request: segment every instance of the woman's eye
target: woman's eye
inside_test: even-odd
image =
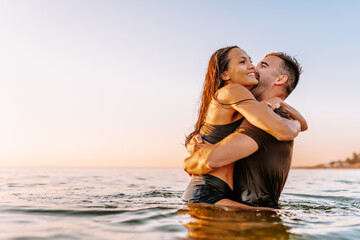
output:
[[[245,63],[245,61],[240,61],[240,63]]]

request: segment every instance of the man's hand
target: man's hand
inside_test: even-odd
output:
[[[194,174],[203,174],[207,173],[213,169],[209,168],[209,164],[207,160],[208,159],[209,151],[208,151],[203,147],[210,146],[212,145],[206,142],[205,142],[199,134],[196,135],[192,137],[192,138],[186,147],[188,152],[192,155],[191,156],[185,159],[184,162],[184,169],[189,175]],[[199,151],[197,151],[201,149],[203,150]]]
[[[208,146],[202,147],[197,151],[195,152],[189,157],[185,159],[183,165],[184,169],[189,175],[193,174],[197,174],[197,175],[201,174],[205,174],[213,170],[209,165],[209,161],[208,160],[211,153],[211,151],[212,145],[209,144]]]
[[[210,144],[205,143],[202,138],[199,134],[198,134],[194,136],[187,145],[186,148],[189,154],[191,154],[191,155],[202,147],[209,145]]]

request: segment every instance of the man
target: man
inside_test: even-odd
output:
[[[267,133],[251,125],[248,121],[244,120],[238,130],[221,141],[214,145],[202,144],[199,136],[195,137],[187,147],[190,152],[199,147],[201,148],[184,161],[184,169],[190,174],[205,174],[237,161],[234,167],[234,178],[233,200],[229,199],[223,199],[218,202],[222,205],[241,206],[240,202],[254,206],[277,208],[279,198],[285,184],[291,164],[293,141],[279,141]],[[268,55],[256,66],[257,76],[259,82],[258,86],[252,91],[255,97],[260,101],[265,101],[271,98],[277,97],[280,101],[269,103],[273,109],[280,108],[275,110],[280,116],[289,118],[289,114],[284,111],[290,112],[290,116],[297,111],[282,101],[293,91],[297,84],[301,73],[301,68],[295,59],[283,53],[273,53]],[[307,130],[305,119],[302,123],[302,131]]]

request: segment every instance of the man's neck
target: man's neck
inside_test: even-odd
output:
[[[257,97],[257,100],[260,101],[264,101],[264,100],[276,97],[278,97],[283,100],[285,100],[286,97],[285,96],[282,91],[275,90],[271,91],[272,90],[264,92]]]

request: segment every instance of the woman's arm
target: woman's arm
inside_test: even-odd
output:
[[[243,115],[251,124],[265,131],[273,136],[277,139],[281,141],[288,141],[294,139],[298,134],[301,128],[299,120],[290,120],[280,117],[269,108],[266,103],[261,103],[256,100],[249,90],[239,84],[231,84],[221,88],[217,98],[218,102],[229,105],[236,111]],[[243,100],[245,99],[251,99],[254,101],[249,101],[251,100],[241,102]],[[242,103],[238,104],[237,105],[237,101]]]
[[[304,117],[294,108],[289,105],[283,101],[281,104],[281,107],[287,112],[288,112],[291,117],[292,118],[299,121],[301,125],[301,131],[305,131],[309,128],[308,127],[307,123]]]
[[[277,97],[269,99],[263,101],[274,110],[281,107],[282,108],[287,112],[288,112],[291,118],[300,122],[301,126],[301,131],[305,131],[309,128],[308,127],[307,123],[304,117],[294,108],[289,105],[279,98]]]

